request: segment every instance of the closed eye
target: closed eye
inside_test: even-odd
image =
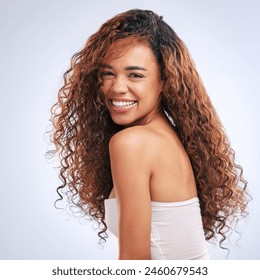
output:
[[[100,77],[105,79],[108,78],[113,78],[114,74],[112,72],[108,71],[104,71],[100,73]]]
[[[128,77],[133,78],[143,78],[144,76],[140,74],[136,73],[130,73],[128,76]]]

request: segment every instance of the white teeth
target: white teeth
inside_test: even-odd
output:
[[[120,108],[124,107],[128,107],[132,106],[137,102],[133,101],[127,101],[129,102],[121,101],[112,101],[112,104],[116,107],[122,107]]]

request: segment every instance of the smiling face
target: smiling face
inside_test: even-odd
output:
[[[161,94],[163,85],[163,81],[161,80],[159,66],[150,48],[143,43],[136,41],[132,42],[128,39],[123,39],[112,44],[109,49],[103,62],[102,68],[100,72],[100,76],[102,83],[102,90],[105,98],[105,102],[113,121],[117,124],[125,126],[130,126],[148,123],[150,119],[161,107]]]

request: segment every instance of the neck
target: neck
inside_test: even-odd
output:
[[[152,120],[153,120],[162,112],[162,108],[161,107],[157,107],[156,110],[155,110],[148,115],[142,120],[140,124],[143,125],[149,124]]]
[[[163,110],[161,106],[157,106],[156,108],[147,115],[144,117],[140,119],[134,123],[133,123],[129,126],[142,125],[146,125],[150,123],[159,115],[163,114]],[[127,125],[126,127],[128,127]]]

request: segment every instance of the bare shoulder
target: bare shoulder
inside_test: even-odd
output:
[[[132,127],[126,128],[112,136],[109,143],[109,147],[110,151],[124,151],[126,154],[128,151],[132,153],[137,152],[142,152],[142,154],[147,152],[151,155],[151,147],[152,147],[157,143],[156,138],[158,138],[158,136],[150,130],[150,129],[143,126],[134,126],[136,127]]]

